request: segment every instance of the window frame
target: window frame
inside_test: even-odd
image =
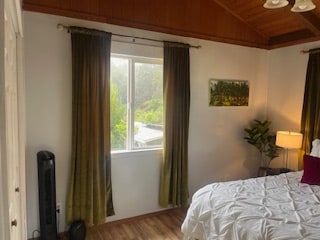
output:
[[[163,66],[163,58],[148,57],[125,54],[111,53],[111,62],[113,58],[120,58],[128,60],[128,71],[127,94],[127,130],[126,145],[126,149],[118,150],[113,150],[111,145],[111,153],[132,152],[143,151],[156,150],[163,149],[163,145],[158,145],[142,147],[134,147],[134,122],[135,108],[134,104],[135,98],[135,81],[136,83],[135,74],[135,63],[150,64],[155,64]],[[110,73],[111,75],[111,70]],[[162,81],[163,83],[163,78]]]

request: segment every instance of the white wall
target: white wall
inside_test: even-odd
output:
[[[252,119],[265,116],[267,80],[265,72],[267,68],[267,58],[266,51],[261,50],[211,42],[201,41],[202,48],[199,50],[193,50],[191,56],[191,105],[189,147],[189,182],[191,194],[201,186],[213,181],[217,181],[244,178],[255,175],[258,163],[255,150],[243,140],[244,133],[243,129],[247,126]],[[208,107],[208,80],[211,78],[248,80],[250,85],[250,92],[249,107]]]
[[[201,49],[191,49],[191,98],[189,142],[189,174],[190,196],[200,187],[213,181],[228,180],[244,178],[256,175],[258,163],[256,150],[243,140],[243,128],[247,126],[252,119],[266,116],[266,107],[268,68],[268,54],[265,50],[236,46],[145,31],[42,14],[25,12],[25,61],[27,100],[27,176],[28,236],[31,237],[33,230],[39,229],[36,152],[44,149],[52,151],[56,157],[56,169],[57,201],[62,203],[64,213],[71,151],[71,55],[70,34],[56,30],[57,23],[97,28],[112,32],[166,40],[186,42],[195,45],[202,45]],[[160,210],[157,202],[161,156],[160,150],[112,155],[112,175],[115,210],[117,214],[107,220],[114,220]],[[249,107],[208,107],[208,82],[210,78],[248,80],[250,85]],[[65,230],[65,224],[62,218],[60,231]]]
[[[300,125],[304,92],[307,65],[309,54],[305,54],[301,53],[301,50],[306,50],[319,47],[320,42],[314,42],[312,43],[304,44],[273,50],[269,54],[269,74],[268,105],[268,117],[272,120],[274,128],[278,130],[282,130],[300,132]],[[297,150],[289,150],[289,159],[288,166],[292,169],[297,169],[298,165],[298,155]],[[280,157],[273,161],[273,166],[283,166],[283,151]]]
[[[48,150],[54,152],[56,159],[56,172],[57,202],[65,203],[66,191],[69,168],[71,141],[71,77],[71,73],[67,66],[71,65],[70,42],[67,34],[56,30],[53,25],[50,25],[45,18],[39,16],[29,17],[26,13],[25,22],[25,60],[26,94],[27,136],[26,163],[27,189],[27,207],[28,229],[28,236],[30,239],[33,230],[39,229],[38,196],[38,187],[37,164],[36,153],[41,150]]]

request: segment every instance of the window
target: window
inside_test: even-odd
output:
[[[133,150],[162,147],[163,141],[163,70],[162,59],[146,58],[124,55],[120,55],[112,54],[111,61],[111,85],[110,89],[111,95],[111,151]]]

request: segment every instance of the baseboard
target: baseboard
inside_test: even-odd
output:
[[[132,217],[122,219],[108,222],[104,223],[100,225],[94,226],[95,227],[102,227],[114,225],[131,222],[131,221],[135,221],[148,217],[157,216],[163,214],[165,214],[176,211],[183,211],[187,212],[187,208],[183,208],[177,207],[178,208],[174,208],[166,209],[155,212],[145,214]]]

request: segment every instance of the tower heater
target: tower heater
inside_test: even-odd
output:
[[[37,153],[38,171],[39,200],[40,226],[40,240],[58,240],[57,231],[57,227],[56,204],[56,194],[55,171],[55,158],[54,154],[48,151],[40,151]]]

